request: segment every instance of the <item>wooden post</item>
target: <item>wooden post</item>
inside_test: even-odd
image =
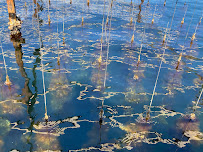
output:
[[[11,38],[13,39],[17,39],[15,38],[21,37],[20,28],[21,30],[21,23],[22,23],[20,19],[20,17],[19,19],[16,15],[15,2],[15,0],[7,0],[7,4],[9,17],[9,27],[8,27],[11,31]]]
[[[9,15],[9,19],[10,23],[14,23],[16,20],[16,15],[15,4],[14,0],[7,0],[8,11]]]

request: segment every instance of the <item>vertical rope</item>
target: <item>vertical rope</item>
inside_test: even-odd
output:
[[[199,96],[197,101],[196,106],[196,108],[201,98],[203,91],[203,87],[202,89]]]
[[[50,26],[50,14],[49,9],[50,5],[49,7],[49,1],[51,0],[48,0],[48,23]]]
[[[107,43],[107,52],[106,63],[105,72],[104,85],[104,89],[106,86],[106,79],[107,75],[106,77],[107,73],[107,69],[108,61],[109,51],[109,47],[110,35],[111,27],[112,13],[112,8],[110,5],[111,9],[111,16],[109,28],[109,35]],[[111,3],[113,3],[113,0],[111,0]]]
[[[163,60],[165,53],[166,47],[166,43],[165,45],[162,57],[159,68],[156,79],[153,91],[152,96],[150,102],[149,110],[150,112],[150,108],[152,104],[155,93],[156,88],[159,76],[163,61]],[[165,34],[167,33],[167,30],[169,22],[168,22]],[[169,34],[169,33],[168,32],[168,34]],[[167,37],[167,39],[168,39],[168,38]],[[166,42],[167,44],[167,41]]]
[[[103,41],[103,37],[104,23],[104,19],[105,5],[105,0],[104,1],[103,15],[102,26],[102,30],[101,43],[101,47],[100,56],[102,59],[102,50],[103,44],[102,46]]]
[[[40,36],[41,38],[40,34],[39,19],[38,10],[38,6],[37,9],[37,13],[38,27],[39,38],[39,42],[41,54],[41,60],[42,70],[42,74],[43,88],[44,101],[45,111],[45,119],[48,120],[47,110],[47,106],[46,93],[45,84],[44,71],[43,58],[43,54],[44,54],[42,49],[41,46],[41,40]]]
[[[154,87],[152,95],[150,102],[149,109],[149,113],[150,111],[150,109],[152,104],[156,89],[158,80],[159,79],[159,75],[161,70],[162,65],[165,53],[167,43],[168,39],[168,36],[165,43],[165,45],[162,57],[159,68],[157,75],[157,76]],[[173,15],[170,26],[168,34],[169,35],[172,25],[172,24],[174,17],[175,13],[178,0],[176,2],[176,3]],[[168,22],[167,27],[168,29],[168,26],[169,22]],[[167,32],[167,28],[166,31],[165,36]]]
[[[195,6],[191,20],[189,24],[189,26],[185,37],[184,44],[182,48],[181,54],[182,53],[183,53],[184,48],[186,40],[188,36],[189,30],[193,19],[196,8],[197,2],[199,0],[196,0],[196,2]]]
[[[63,6],[64,4],[63,9],[63,42],[65,45],[65,41],[64,34],[65,36],[64,30],[65,32],[64,28],[65,30],[64,19],[65,7],[65,5],[64,0],[63,1]]]
[[[145,36],[145,32],[146,24],[144,25],[144,29],[142,37],[140,49],[138,57],[137,66],[138,66],[140,62],[140,58],[142,50],[143,42]],[[147,12],[145,8],[145,14]]]
[[[109,18],[107,17],[109,17],[109,13],[111,9],[111,1],[109,4],[109,9],[108,10],[106,22],[105,27],[105,31],[106,43],[108,41],[107,38],[107,26]],[[108,0],[110,1],[112,0]]]
[[[2,56],[3,56],[4,66],[6,73],[6,77],[8,75],[6,62],[3,49],[2,44],[2,40],[0,38],[1,44]]]

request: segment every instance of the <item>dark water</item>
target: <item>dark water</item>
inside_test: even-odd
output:
[[[49,1],[27,1],[19,0],[15,1],[17,15],[23,20],[21,31],[21,39],[11,40],[8,25],[9,19],[7,9],[7,3],[1,0],[0,7],[1,41],[2,47],[0,55],[0,152],[15,151],[125,151],[171,151],[198,152],[203,148],[203,133],[202,98],[200,98],[197,108],[195,105],[201,93],[203,76],[203,24],[198,24],[202,16],[203,1],[179,0],[167,0],[164,8],[164,0],[146,0],[142,2],[135,0],[131,6],[131,0],[123,1],[114,1],[111,10],[110,1],[105,1],[102,61],[99,65],[99,60],[101,48],[102,26],[104,1],[90,0],[89,8],[85,0],[73,0],[71,6],[69,1],[50,1],[49,10],[48,5]],[[149,107],[161,60],[163,60],[152,105]],[[6,73],[3,55],[4,55],[9,78],[12,83],[11,87],[5,85]],[[46,97],[45,103],[43,86],[42,68],[44,72]],[[181,52],[184,54],[176,71],[178,59]],[[45,121],[45,106],[49,117],[48,121]],[[196,37],[191,45],[191,37],[196,31]],[[167,29],[166,41],[163,45],[164,34]],[[185,14],[184,23],[181,28],[181,21]],[[107,26],[105,22],[108,15],[109,21]],[[48,14],[50,14],[50,26],[48,22]],[[134,42],[130,42],[134,32]],[[137,65],[139,56],[141,61]],[[154,15],[154,24],[151,23]],[[82,16],[84,21],[82,26]]]

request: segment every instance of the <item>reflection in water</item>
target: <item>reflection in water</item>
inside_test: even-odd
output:
[[[98,68],[94,68],[92,72],[92,75],[91,80],[93,84],[94,84],[96,89],[98,89],[98,91],[100,91],[105,88],[102,87],[104,86],[105,70],[106,63],[102,62],[101,63],[97,62],[96,62],[95,66]],[[107,76],[108,78],[108,74],[107,72]]]
[[[198,74],[196,74],[197,76],[197,78],[193,79],[193,83],[194,83],[196,87],[200,87],[203,83],[203,76],[202,76]]]
[[[36,9],[35,7],[33,17],[37,18],[37,13],[38,15],[39,11],[43,11],[43,1],[41,0],[38,1],[42,3],[41,5],[36,1],[38,0],[33,0],[33,3],[36,5]],[[41,21],[43,20],[39,19],[40,22],[43,22]]]
[[[47,134],[35,134],[35,141],[36,147],[38,152],[44,152],[45,150],[48,151],[46,150],[51,151],[49,150],[54,151],[61,149],[60,148],[59,141],[57,140],[57,136],[52,135],[47,132]]]
[[[11,129],[9,120],[5,119],[0,117],[0,130],[1,128],[0,136],[5,136],[10,130]]]
[[[58,141],[58,136],[65,134],[64,132],[67,128],[68,129],[80,128],[79,122],[86,122],[95,123],[94,121],[82,120],[77,120],[81,117],[79,116],[76,116],[68,118],[62,120],[42,122],[37,122],[36,124],[32,124],[34,128],[33,130],[27,129],[18,128],[19,123],[12,123],[13,126],[12,129],[16,129],[18,130],[25,131],[24,135],[25,134],[28,133],[33,134],[31,133],[35,133],[34,138],[36,146],[39,151],[48,150],[58,150],[60,149],[60,145]],[[31,143],[30,142],[30,137],[26,137],[28,141],[27,140],[28,144],[31,144],[31,148],[33,148]],[[65,123],[67,125],[64,127],[59,126]]]
[[[16,20],[17,20],[15,12],[15,6],[14,1],[10,0],[12,1],[7,1],[8,7],[8,13],[13,12],[13,14],[11,17],[9,14],[9,18],[10,26],[9,28],[11,31],[10,39],[13,43],[14,49],[15,47],[16,61],[17,63],[20,68],[21,75],[24,77],[26,76],[25,72],[23,68],[22,55],[22,48],[21,44],[24,43],[24,39],[21,37],[21,33],[20,30],[21,26],[17,25]],[[5,102],[1,102],[1,105],[0,103],[2,114],[12,114],[18,116],[23,114],[23,108],[22,104],[17,103],[13,102],[16,101],[17,96],[18,96],[16,92],[19,88],[20,87],[16,84],[11,84],[13,85],[6,86],[2,86],[2,99],[6,101]],[[23,89],[22,94],[23,96],[24,94],[27,101],[29,100],[29,96],[27,100],[26,96],[26,92],[27,88],[25,83],[25,89]],[[12,23],[12,28],[11,25],[11,21]],[[9,9],[12,8],[11,10]],[[21,99],[20,100],[21,102]]]
[[[182,26],[182,33],[175,28],[180,25],[187,25],[195,6],[188,2],[188,13],[183,17],[182,0],[177,1],[177,15],[173,20],[178,24],[170,27],[169,42],[167,47],[162,69],[165,71],[160,74],[161,80],[157,87],[155,106],[145,106],[151,93],[152,84],[157,72],[158,62],[162,57],[160,53],[163,48],[159,45],[162,40],[166,43],[166,34],[162,34],[166,23],[172,18],[170,14],[175,2],[167,3],[163,1],[166,6],[162,13],[163,3],[155,5],[156,1],[150,1],[150,8],[149,1],[138,1],[138,10],[133,10],[134,2],[130,1],[122,3],[117,1],[105,1],[105,5],[110,5],[105,10],[103,1],[91,1],[83,2],[70,0],[71,7],[64,1],[53,1],[50,7],[50,1],[33,0],[25,2],[25,8],[19,11],[24,21],[22,35],[20,29],[22,23],[16,15],[15,8],[9,11],[10,43],[5,29],[2,45],[6,52],[5,56],[8,63],[8,69],[13,81],[10,87],[4,85],[4,77],[3,62],[0,62],[0,151],[11,151],[15,148],[21,151],[120,151],[134,150],[148,151],[148,146],[157,149],[170,147],[173,151],[177,147],[184,151],[188,151],[188,147],[194,148],[194,141],[203,141],[203,135],[201,128],[202,119],[197,119],[195,115],[185,115],[182,107],[191,104],[191,97],[194,92],[201,87],[203,79],[201,75],[202,66],[201,51],[202,46],[201,37],[190,32],[188,33],[192,38],[190,43],[195,43],[191,51],[188,43],[186,52],[197,53],[188,56],[180,54],[178,62],[174,61],[174,53],[180,53],[177,48],[179,43],[173,44],[177,39],[177,33],[179,32],[180,40],[186,29]],[[45,80],[49,87],[46,92],[50,117],[47,121],[42,120],[44,109],[42,98],[41,77],[41,56],[45,48],[47,48],[43,55],[43,59],[46,67],[45,74]],[[111,42],[107,39],[110,35],[106,34],[107,44],[111,47],[105,64],[105,51],[100,53],[100,43],[104,49],[108,48],[101,37],[102,15],[104,10],[105,28],[111,34]],[[139,50],[136,46],[140,46],[143,28],[147,31],[145,37],[147,44],[143,43],[145,49],[142,50],[142,62],[140,62]],[[32,29],[30,22],[33,15],[41,24],[37,32]],[[43,23],[42,18],[50,23],[50,13],[52,21],[52,28]],[[198,117],[201,113],[201,105],[198,105],[199,111],[195,111]],[[68,43],[61,47],[57,44],[63,43],[65,38]],[[165,102],[165,97],[177,102]],[[177,111],[165,109],[169,105],[172,110],[174,106]],[[133,33],[129,34],[133,24],[135,25]],[[38,37],[40,41],[41,47],[36,49],[38,43]],[[22,2],[18,2],[18,8],[22,8]],[[2,27],[7,26],[1,19]],[[33,12],[28,11],[33,4]],[[138,13],[134,20],[133,16],[134,12]],[[132,15],[129,23],[129,10]],[[57,55],[68,59],[61,60]],[[146,8],[147,12],[143,14],[142,10]],[[76,137],[75,133],[79,133],[81,137]],[[83,28],[81,31],[81,15]],[[70,141],[70,147],[65,145]],[[154,23],[156,17],[156,25],[150,25]],[[199,26],[202,21],[198,19]],[[57,35],[58,42],[54,40]],[[192,22],[190,27],[195,27]],[[22,135],[21,140],[16,140]],[[81,11],[82,6],[86,8]],[[131,38],[131,48],[129,43]],[[9,143],[10,139],[14,143]],[[55,23],[56,19],[60,22]],[[182,117],[177,120],[178,116]],[[4,15],[4,11],[0,11]],[[155,7],[155,10],[150,9]]]
[[[19,86],[17,85],[5,86],[7,85],[2,85],[1,88],[1,97],[2,101],[12,101],[10,100],[14,101],[15,101],[15,100],[18,95],[16,92],[19,88]]]
[[[27,75],[26,71],[25,71],[23,62],[22,58],[23,58],[22,48],[21,44],[25,42],[25,41],[22,37],[20,42],[19,42],[15,40],[11,40],[13,41],[13,45],[15,49],[15,51],[16,63],[18,64],[21,75],[25,80],[24,87],[21,94],[22,98],[20,100],[22,103],[27,105],[27,111],[30,118],[31,123],[30,124],[29,129],[31,130],[33,129],[34,117],[32,115],[33,107],[36,101],[37,93],[37,92],[33,95],[29,87],[29,80],[30,80]],[[30,151],[32,151],[33,147],[32,143],[30,141],[30,137],[25,141],[30,145]],[[37,88],[35,84],[33,83],[34,88],[35,86],[35,92]],[[35,80],[33,81],[36,81],[36,76],[35,78],[34,76]],[[31,136],[32,134],[29,135]],[[30,100],[31,98],[31,102]],[[34,75],[34,72],[33,73]]]
[[[30,151],[33,151],[33,143],[31,141],[32,132],[34,128],[33,126],[35,123],[35,115],[33,114],[34,106],[35,105],[38,91],[38,89],[36,85],[37,80],[36,71],[37,66],[41,65],[40,64],[40,59],[38,55],[36,59],[36,60],[32,69],[32,71],[34,79],[32,82],[32,86],[34,87],[34,92],[35,92],[32,97],[31,96],[28,106],[29,104],[28,109],[28,113],[30,120],[30,124],[29,128],[28,128],[31,132],[29,136],[29,138],[28,136],[26,140],[27,144],[31,145],[30,146]]]
[[[133,57],[134,55],[133,50],[130,49],[126,57],[128,61],[132,60],[131,68],[129,69],[130,71],[127,81],[128,82],[128,86],[126,90],[127,91],[125,95],[125,97],[126,101],[131,102],[139,103],[143,102],[147,100],[146,91],[145,93],[145,88],[143,86],[142,81],[145,77],[144,73],[145,71],[144,63],[143,65],[141,62],[137,63],[136,60],[138,60]]]
[[[9,114],[15,116],[15,117],[22,116],[23,116],[24,111],[24,107],[21,105],[23,104],[17,103],[12,102],[14,101],[6,100],[7,101],[0,104],[1,114],[5,115]]]
[[[0,150],[3,151],[2,148],[4,143],[2,139],[1,138],[0,136]]]
[[[144,2],[144,0],[141,0],[141,2],[139,6],[139,12],[137,16],[137,22],[140,23],[141,21],[141,17],[142,17],[141,13],[142,9],[142,5]]]
[[[4,143],[3,138],[4,136],[8,136],[7,135],[10,130],[11,129],[9,120],[5,119],[0,117],[0,131],[1,129],[0,136],[0,151],[4,151],[3,148]]]
[[[182,87],[182,77],[183,71],[174,71],[170,73],[169,72],[169,77],[167,78],[169,78],[166,90],[167,90],[169,95],[171,96],[169,97],[174,97],[176,93],[176,91],[180,91],[180,92],[184,93],[184,91]]]
[[[19,95],[23,97],[19,100],[23,103],[29,105],[28,100],[29,102],[29,100],[32,95],[32,94],[29,88],[29,78],[27,77],[27,73],[25,71],[22,59],[23,55],[22,50],[22,45],[20,44],[25,43],[25,39],[21,37],[21,33],[19,28],[18,30],[18,34],[14,34],[16,35],[14,37],[12,32],[11,35],[11,39],[10,39],[13,44],[14,49],[15,47],[15,51],[16,63],[17,63],[19,67],[19,71],[20,71],[22,77],[25,78],[25,82],[24,87],[22,90],[22,93],[23,94]]]
[[[147,99],[145,88],[144,89],[142,82],[141,84],[141,80],[145,77],[144,74],[144,70],[139,70],[137,66],[136,70],[133,70],[132,75],[133,73],[133,79],[131,74],[130,76],[132,77],[128,79],[128,85],[129,83],[127,90],[126,88],[127,92],[125,96],[126,100],[130,102],[134,102],[138,103],[146,101],[148,98]]]
[[[23,38],[19,39],[22,41],[17,41],[14,39],[10,40],[13,42],[13,45],[15,49],[16,63],[17,63],[19,67],[19,71],[20,71],[22,77],[25,78],[24,89],[23,87],[21,96],[23,96],[23,98],[21,100],[22,103],[27,104],[28,104],[28,102],[30,98],[32,95],[32,94],[29,88],[29,78],[27,77],[27,73],[25,71],[22,59],[22,55],[23,56],[21,43],[24,43],[24,39]]]
[[[202,143],[203,139],[203,133],[198,130],[200,130],[199,126],[200,126],[199,120],[196,117],[194,113],[193,113],[186,115],[181,118],[177,121],[177,127],[179,131],[180,129],[182,133],[183,131],[181,139],[175,139],[177,142],[178,147],[180,147],[181,148],[186,146],[186,144],[191,142],[192,141],[199,144],[200,143]],[[185,142],[183,138],[183,137],[187,137],[187,139]]]
[[[87,143],[85,143],[84,147],[95,145],[97,146],[95,147],[100,147],[101,149],[101,143],[104,141],[108,140],[108,134],[109,130],[108,125],[104,125],[103,123],[103,125],[100,123],[97,123],[93,124],[93,125],[90,131],[88,132],[87,133],[88,138]]]
[[[71,98],[66,98],[70,96],[71,90],[71,89],[68,83],[69,83],[65,73],[61,73],[60,68],[54,71],[51,78],[49,86],[49,91],[51,91],[50,94],[52,98],[51,99],[51,105],[54,110],[61,110],[64,106],[65,102],[66,102]]]
[[[142,140],[146,139],[148,135],[149,130],[151,130],[152,126],[152,124],[150,123],[146,123],[148,122],[143,121],[144,117],[142,119],[142,116],[139,116],[138,119],[139,120],[135,123],[131,123],[127,125],[119,127],[121,128],[121,129],[126,131],[127,132],[126,136],[122,141],[122,143],[126,144],[126,148],[129,150],[130,150],[134,147],[137,146],[141,146]],[[142,122],[139,121],[141,120]]]
[[[15,54],[16,62],[19,67],[19,72],[20,70],[21,76],[25,79],[24,88],[23,87],[22,92],[19,96],[18,102],[22,102],[22,103],[27,105],[27,111],[29,115],[31,122],[29,127],[29,131],[33,129],[34,118],[32,115],[33,107],[36,101],[37,93],[36,80],[36,76],[35,72],[36,64],[33,69],[34,80],[32,84],[34,86],[35,90],[35,94],[33,95],[29,87],[29,79],[26,72],[24,68],[23,59],[22,61],[23,56],[22,49],[22,43],[25,43],[25,39],[23,38],[22,38],[20,30],[21,26],[17,25],[14,26],[16,27],[12,27],[18,32],[12,32],[15,30],[11,29],[11,23],[9,29],[11,30],[11,39],[10,39],[13,44],[13,46],[15,49]],[[23,109],[22,104],[18,103],[14,103],[13,101],[9,101],[1,104],[3,107],[2,112],[4,113],[11,114],[15,114],[17,117],[20,113],[22,116],[23,112]],[[30,151],[32,151],[33,147],[32,143],[28,140],[31,138],[28,138],[27,143],[30,144]],[[12,91],[12,95],[15,95],[15,100],[16,96]],[[10,22],[11,22],[10,15],[9,18]],[[18,88],[19,87],[16,88],[16,84],[15,87],[17,90]],[[12,85],[10,90],[12,90]],[[35,3],[36,5],[36,1],[34,1]],[[40,6],[38,5],[37,5],[38,7]],[[16,22],[19,23],[19,22],[20,21]],[[31,133],[30,137],[32,135]],[[18,19],[17,17],[16,20]],[[31,102],[30,100],[31,98]]]
[[[190,131],[199,131],[199,122],[196,117],[194,113],[189,114],[191,115],[186,115],[180,119],[179,119],[177,123],[177,127],[183,131],[183,132]]]

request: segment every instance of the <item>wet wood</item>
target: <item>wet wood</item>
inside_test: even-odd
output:
[[[7,0],[8,11],[9,15],[9,21],[12,22],[15,20],[16,22],[16,14],[15,5],[15,1],[13,0]]]

